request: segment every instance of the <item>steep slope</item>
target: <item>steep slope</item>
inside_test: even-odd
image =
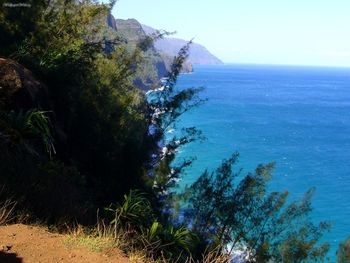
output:
[[[120,19],[116,19],[117,32],[120,32],[123,37],[127,39],[130,44],[135,44],[141,39],[145,37],[150,32],[146,32],[141,24],[135,19],[130,19],[124,20]],[[151,49],[150,55],[157,68],[159,77],[165,77],[170,70],[171,65],[173,61],[173,57],[176,56],[179,50],[182,46],[177,50],[172,51],[174,52],[168,52],[160,50],[156,48]],[[182,73],[188,73],[192,72],[192,64],[189,62],[185,62],[183,66]],[[156,32],[154,29],[152,33]],[[160,57],[162,61],[159,60],[159,56]],[[163,66],[164,63],[165,69]]]
[[[162,77],[166,77],[171,69],[173,59],[177,54],[182,45],[177,49],[175,48],[170,52],[163,51],[158,49],[153,46],[149,50],[145,52],[143,63],[138,65],[137,76],[134,83],[143,90],[147,90],[157,85]],[[115,19],[113,15],[109,14],[106,21],[109,28],[121,37],[126,40],[131,50],[137,45],[140,40],[144,39],[147,35],[142,25],[135,19]],[[192,64],[189,62],[185,62],[182,69],[182,73],[189,73],[193,71]],[[155,32],[154,28],[152,32]],[[111,50],[107,49],[107,52]]]
[[[194,64],[206,64],[210,65],[223,64],[223,62],[211,53],[203,46],[194,42],[191,46],[189,55],[188,62]],[[181,39],[168,37],[163,39],[158,40],[155,44],[155,48],[160,51],[172,56],[175,56],[177,53],[188,41]],[[151,34],[157,31],[153,28],[142,24],[143,29],[146,34]]]
[[[141,38],[146,36],[146,35],[140,23],[135,19],[129,19],[125,20],[121,19],[116,19],[115,21],[117,29],[117,31],[121,33],[122,36],[126,38],[129,42],[134,44],[141,39]]]
[[[168,71],[163,59],[159,53],[154,47],[145,52],[145,58],[143,64],[139,65],[137,74],[138,78],[134,83],[144,90],[151,88],[158,83],[159,79],[167,75]],[[135,47],[138,42],[146,36],[145,32],[143,30],[141,24],[137,20],[133,19],[121,20],[123,19],[116,19],[115,22],[117,31],[122,37],[126,39],[129,44],[131,48]]]
[[[174,59],[174,55],[170,55],[160,51],[158,51],[160,54],[165,64],[167,71],[169,72],[171,71],[171,67]],[[193,66],[190,62],[186,61],[185,61],[182,66],[181,73],[192,73],[193,71]]]

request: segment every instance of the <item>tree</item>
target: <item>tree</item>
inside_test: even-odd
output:
[[[79,179],[69,182],[80,190],[76,194],[88,199],[81,205],[86,206],[78,210],[83,213],[116,201],[132,188],[142,188],[143,184],[142,177],[144,173],[143,164],[148,160],[146,143],[148,129],[146,100],[144,94],[133,84],[138,64],[142,60],[141,49],[146,49],[147,45],[140,45],[130,53],[126,44],[121,41],[118,36],[108,31],[105,20],[114,2],[103,4],[93,0],[80,1],[70,0],[32,1],[30,8],[1,8],[0,13],[0,30],[5,39],[0,44],[1,55],[12,58],[31,70],[36,79],[41,81],[47,88],[50,100],[50,121],[52,125],[52,140],[45,136],[46,143],[53,149],[50,143],[54,142],[56,154],[52,154],[52,161],[40,154],[34,161],[27,153],[23,154],[28,161],[18,173],[10,173],[6,170],[0,170],[0,178],[9,178],[22,183],[26,177],[37,189],[46,187],[46,178],[41,178],[46,173],[63,178],[59,171],[75,170]],[[1,133],[0,144],[6,143],[7,137],[3,138]],[[26,194],[23,200],[30,200],[33,195]],[[30,185],[23,185],[27,193]],[[105,48],[108,43],[109,53],[105,53]],[[62,188],[69,189],[65,183]],[[50,165],[51,161],[58,165]],[[88,196],[82,194],[89,191]],[[14,186],[13,191],[18,191]]]
[[[191,88],[179,89],[175,87],[179,75],[183,64],[187,58],[191,42],[182,48],[174,59],[168,76],[165,82],[161,88],[150,92],[147,98],[149,111],[149,135],[153,143],[153,149],[150,153],[153,158],[150,163],[148,174],[146,181],[163,205],[163,212],[175,205],[174,198],[176,199],[173,189],[185,168],[192,164],[193,158],[188,158],[174,167],[173,163],[177,152],[180,147],[195,140],[203,140],[204,138],[199,130],[194,127],[184,128],[170,139],[165,139],[165,134],[171,129],[176,128],[176,122],[182,114],[201,104],[205,101],[197,95],[202,91],[202,88]]]
[[[318,244],[323,232],[329,228],[329,224],[323,222],[318,225],[314,225],[307,216],[311,211],[311,200],[314,189],[309,190],[300,201],[287,203],[288,192],[269,192],[267,187],[274,164],[259,165],[255,172],[242,177],[241,172],[234,173],[232,169],[238,158],[237,152],[230,159],[223,161],[222,165],[213,173],[205,171],[199,179],[187,190],[186,199],[189,203],[188,212],[189,223],[193,226],[193,230],[199,233],[203,240],[212,245],[219,245],[224,249],[231,248],[227,251],[231,253],[239,250],[243,253],[240,258],[247,262],[318,262],[324,257],[329,248],[328,244]],[[237,186],[234,181],[238,181]]]
[[[350,238],[347,239],[339,245],[337,252],[337,262],[340,263],[345,263],[350,262]]]

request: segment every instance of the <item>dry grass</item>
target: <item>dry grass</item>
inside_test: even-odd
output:
[[[186,262],[188,263],[226,263],[230,262],[231,257],[228,255],[223,254],[219,251],[213,251],[206,253],[202,260],[199,262],[192,259],[190,259]]]
[[[12,199],[8,199],[3,202],[0,202],[0,225],[4,225],[7,224],[13,220],[14,220],[15,217],[13,216],[14,212],[14,209],[16,205],[16,202],[11,200]]]
[[[147,251],[136,248],[135,241],[132,237],[134,233],[131,229],[129,230],[123,228],[119,228],[116,223],[113,225],[107,224],[102,220],[98,219],[97,230],[98,236],[104,238],[112,238],[114,242],[114,246],[125,253],[129,260],[136,263],[153,263],[157,262],[153,260],[147,256]]]
[[[203,255],[203,259],[199,261],[192,258],[190,258],[185,262],[188,263],[226,263],[230,262],[231,259],[229,255],[225,255],[217,251],[213,251]],[[133,250],[135,251],[131,251],[128,253],[128,257],[132,262],[139,263],[168,263],[169,261],[163,257],[162,259],[154,259],[147,257],[147,255],[144,251],[140,250]],[[170,262],[176,263],[179,261],[175,260],[174,260]]]
[[[103,252],[109,251],[113,249],[117,249],[125,253],[126,257],[131,261],[137,263],[166,263],[170,262],[164,257],[158,258],[150,258],[151,252],[139,248],[139,246],[135,245],[134,235],[133,231],[120,228],[107,224],[100,220],[99,220],[95,229],[85,229],[81,226],[78,226],[68,232],[68,237],[65,242],[65,245],[70,248],[79,248],[83,247],[89,249],[90,251]],[[185,263],[225,263],[230,262],[230,256],[221,254],[220,250],[213,250],[215,251],[206,252],[201,261],[197,261],[191,258],[190,257]],[[177,259],[170,261],[174,263],[178,262]]]
[[[169,261],[164,256],[160,258],[150,258],[151,252],[144,249],[141,249],[135,245],[132,238],[133,234],[134,234],[132,230],[127,230],[106,224],[100,220],[97,226],[97,231],[100,237],[112,237],[114,240],[115,247],[125,252],[130,261],[137,263],[168,263]],[[217,249],[205,252],[201,261],[197,261],[191,258],[190,257],[185,263],[226,263],[230,262],[230,256],[222,253],[221,249]],[[179,261],[173,259],[172,262],[176,263]]]
[[[154,261],[148,258],[146,254],[142,251],[138,250],[133,250],[135,251],[129,251],[128,256],[129,260],[136,263],[153,263]]]
[[[113,238],[108,236],[99,236],[95,230],[92,231],[88,229],[84,229],[83,227],[79,226],[69,232],[67,238],[63,243],[69,248],[86,248],[91,251],[96,252],[103,252],[108,251],[116,247],[115,242]]]

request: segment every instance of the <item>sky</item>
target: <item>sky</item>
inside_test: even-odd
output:
[[[241,63],[334,66],[341,66],[350,67],[350,0],[218,0],[214,1],[200,0],[118,0],[112,12],[115,17],[123,19],[134,18],[140,22],[157,29],[163,29],[169,31],[177,31],[176,37],[188,40],[194,38],[194,41],[203,45],[210,51],[226,63]]]

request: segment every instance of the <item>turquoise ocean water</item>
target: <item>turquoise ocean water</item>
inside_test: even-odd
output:
[[[235,151],[240,152],[240,160],[236,168],[243,168],[244,172],[252,171],[258,163],[276,162],[276,167],[271,185],[272,190],[289,190],[291,199],[300,198],[309,188],[316,187],[313,203],[314,210],[312,215],[313,221],[330,220],[333,224],[332,230],[324,238],[332,244],[330,256],[334,257],[337,245],[350,234],[350,69],[283,66],[241,65],[225,65],[221,66],[196,66],[194,74],[180,75],[177,87],[182,88],[203,86],[205,89],[200,96],[209,99],[205,104],[183,115],[177,125],[176,129],[195,126],[202,130],[207,139],[205,143],[196,142],[182,148],[176,160],[195,155],[196,160],[186,172],[179,186],[190,185],[206,168],[213,170],[220,164],[222,159],[228,157]]]

